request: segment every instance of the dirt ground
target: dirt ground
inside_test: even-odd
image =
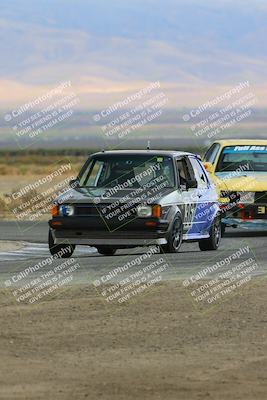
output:
[[[135,302],[117,306],[105,306],[93,287],[88,286],[69,288],[55,297],[35,305],[19,305],[11,303],[9,295],[4,289],[0,293],[1,308],[0,347],[1,370],[0,379],[0,399],[36,400],[41,399],[57,400],[96,399],[120,400],[195,399],[249,399],[266,399],[267,387],[267,318],[266,314],[267,292],[267,279],[257,278],[254,282],[223,303],[204,314],[194,307],[186,291],[179,282],[162,283],[151,293],[138,297]]]

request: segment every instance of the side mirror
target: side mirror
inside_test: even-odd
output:
[[[213,167],[212,163],[208,162],[204,162],[203,164],[206,170],[207,171],[211,173],[213,172]]]
[[[197,181],[195,180],[187,180],[186,184],[186,188],[187,190],[191,188],[197,188],[198,184],[197,186]]]
[[[74,189],[79,186],[79,180],[80,179],[76,178],[69,181],[69,186]]]

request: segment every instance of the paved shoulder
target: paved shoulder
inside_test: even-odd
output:
[[[37,243],[17,242],[13,242],[13,247],[7,248],[3,247],[3,251],[2,252],[0,243],[0,262],[7,261],[17,261],[31,259],[42,259],[51,256],[50,251],[49,253],[48,245],[44,243]],[[96,253],[96,248],[83,247],[79,246],[76,251],[77,256],[79,257],[86,254]]]
[[[23,242],[13,241],[4,240],[0,240],[0,253],[5,252],[7,252],[19,250],[23,248],[24,247],[24,243]]]
[[[20,222],[13,220],[0,220],[0,240],[20,241],[40,243],[47,243],[48,231],[48,225],[47,221],[42,221],[34,223],[30,221],[24,221]]]

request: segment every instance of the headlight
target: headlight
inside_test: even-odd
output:
[[[255,200],[255,192],[247,192],[243,191],[245,192],[239,192],[240,202],[240,203],[249,204],[253,204]]]
[[[236,203],[238,202],[240,197],[238,193],[233,191],[221,191],[220,196],[220,202],[225,203]]]
[[[150,206],[144,205],[142,205],[137,207],[137,216],[140,217],[151,217],[152,215],[152,207]]]
[[[142,218],[151,217],[161,218],[162,214],[162,209],[161,205],[155,205],[151,206],[147,205],[141,205],[137,207],[137,216]]]
[[[59,210],[59,215],[64,216],[70,216],[74,215],[74,206],[70,205],[60,205]]]

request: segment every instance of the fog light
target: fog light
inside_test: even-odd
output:
[[[149,221],[145,222],[145,225],[149,227],[156,227],[157,226],[157,222],[155,221]]]
[[[62,224],[62,222],[60,221],[54,221],[50,224],[54,227],[57,226],[61,226]]]

